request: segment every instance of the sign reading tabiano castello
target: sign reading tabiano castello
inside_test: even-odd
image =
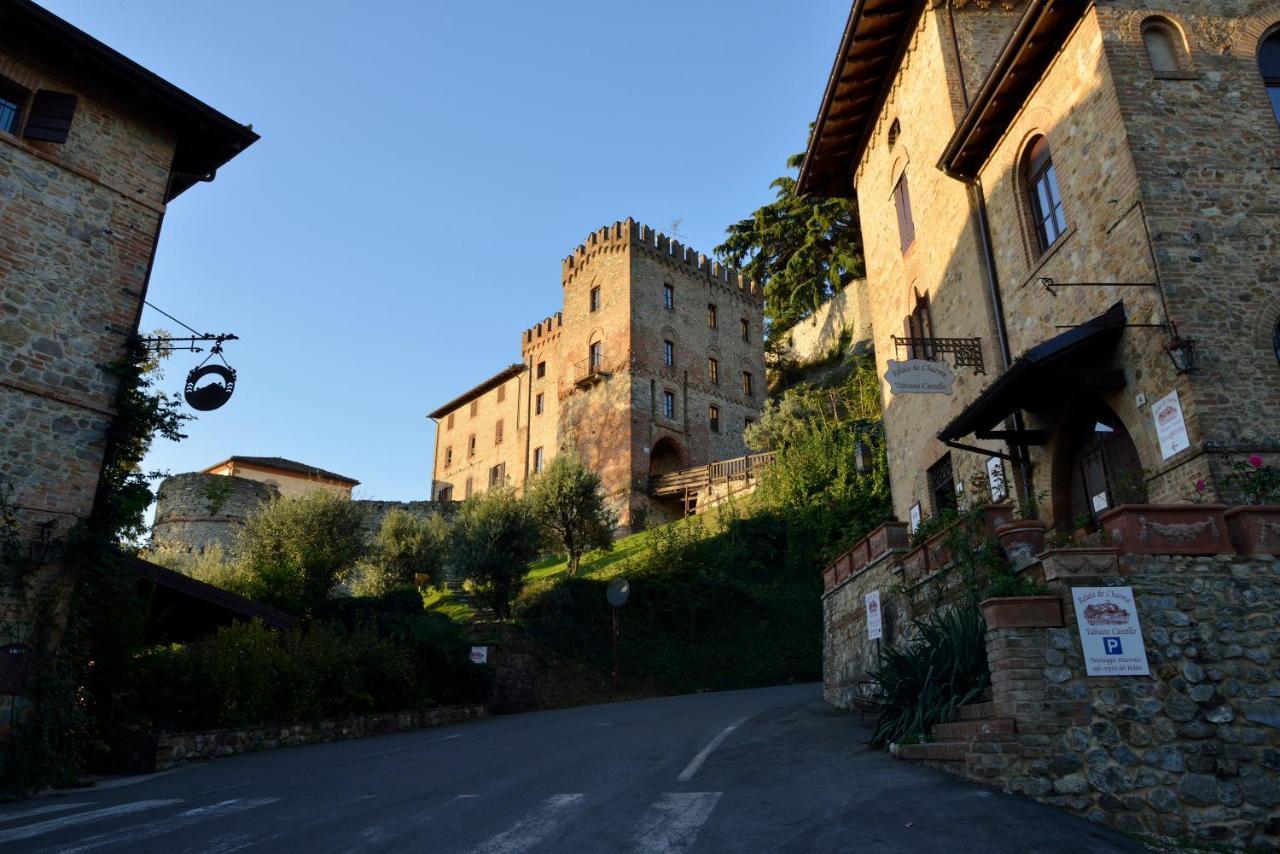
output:
[[[893,394],[921,393],[926,394],[951,394],[955,378],[950,366],[946,362],[921,359],[912,359],[904,361],[888,360],[885,378],[889,383]]]

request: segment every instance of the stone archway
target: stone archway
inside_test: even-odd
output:
[[[653,446],[650,454],[649,469],[650,476],[654,476],[668,473],[684,467],[686,457],[678,442],[668,437],[661,437]]]
[[[1145,485],[1143,470],[1136,447],[1124,423],[1110,407],[1097,398],[1080,401],[1076,415],[1064,424],[1062,448],[1054,468],[1054,492],[1055,524],[1070,531],[1083,518],[1095,521],[1099,513],[1123,503],[1132,503]]]

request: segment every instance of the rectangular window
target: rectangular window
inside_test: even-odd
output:
[[[666,340],[663,345],[663,363],[667,366],[674,366],[674,344],[672,341]]]
[[[541,361],[537,363],[536,372],[536,377],[540,379],[545,376],[546,369],[546,365],[545,361]]]
[[[932,499],[933,511],[935,517],[948,509],[956,509],[958,502],[955,487],[951,456],[949,452],[927,470],[928,483]]]
[[[589,300],[589,310],[592,312],[597,312],[600,308],[600,289],[598,286],[591,289]]]
[[[543,471],[544,461],[544,450],[541,446],[534,450],[533,461],[533,469],[534,473],[540,473]]]
[[[489,487],[494,488],[504,485],[505,481],[505,462],[491,467],[489,471]]]
[[[750,324],[748,318],[741,318],[740,323],[741,339],[745,342],[750,342]]]
[[[16,135],[23,108],[29,94],[28,90],[5,78],[0,78],[0,130],[9,133]]]
[[[720,429],[720,412],[718,407],[712,404],[709,408],[709,424],[711,432],[719,433]]]
[[[473,418],[477,415],[478,411],[479,400],[472,400],[470,407],[470,417]]]
[[[664,284],[663,298],[664,302],[664,309],[673,310],[674,306],[674,289],[672,285],[668,284]]]
[[[538,393],[535,399],[535,414],[540,415],[544,413],[544,393]]]
[[[452,430],[454,426],[454,419],[455,413],[451,413],[448,415],[446,425],[448,430]]]
[[[495,431],[495,444],[498,445],[502,444],[504,433],[504,423],[502,419],[500,419],[496,422]]]
[[[498,403],[504,402],[506,393],[505,384],[498,386],[496,398]]]
[[[675,407],[674,403],[675,397],[671,391],[663,391],[663,416],[669,419],[674,419],[675,415],[674,413]]]
[[[476,436],[474,433],[469,436],[468,443],[468,458],[471,458],[475,456],[476,448]]]
[[[444,486],[439,489],[437,497],[437,500],[443,502],[452,500],[452,486]]]
[[[713,384],[718,384],[719,380],[718,371],[718,361],[714,358],[709,358],[707,365],[707,373],[709,382]]]
[[[933,334],[929,299],[927,295],[917,296],[914,309],[904,322],[906,337],[914,339],[919,343],[910,345],[908,354],[910,359],[926,359],[931,361],[934,357],[933,348],[931,344]]]
[[[746,397],[753,397],[753,380],[751,372],[743,372],[742,377],[743,391]]]
[[[445,454],[444,465],[447,470],[452,464],[453,456],[452,447],[448,445],[445,450]]]
[[[33,97],[23,132],[24,138],[60,144],[67,142],[72,121],[78,102],[78,95],[39,89]]]
[[[602,370],[603,361],[602,342],[594,342],[589,347],[589,366],[592,373]]]
[[[714,330],[718,328],[717,312],[717,308],[715,304],[708,304],[708,328]]]
[[[467,499],[471,498],[473,494],[473,477],[468,476],[465,481],[465,488],[464,497]]]
[[[904,171],[894,189],[893,193],[897,216],[901,250],[904,254],[914,241],[914,222],[912,214],[907,175]]]

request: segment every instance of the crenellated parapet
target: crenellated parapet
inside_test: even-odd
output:
[[[656,254],[665,260],[683,268],[685,272],[706,278],[716,285],[738,294],[763,301],[763,290],[757,281],[748,278],[735,269],[726,266],[648,226],[628,218],[592,232],[576,251],[562,260],[562,285],[568,287],[596,254],[632,248]]]
[[[521,343],[522,352],[526,352],[532,349],[537,349],[552,339],[563,327],[563,315],[561,311],[554,314],[522,332]]]

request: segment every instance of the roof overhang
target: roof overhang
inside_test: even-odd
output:
[[[511,365],[502,371],[428,414],[429,418],[438,419],[457,409],[514,377],[526,370],[526,366],[519,363]]]
[[[956,417],[938,433],[938,439],[947,444],[972,434],[981,439],[1009,438],[993,430],[1017,410],[1042,408],[1045,404],[1063,400],[1065,392],[1088,389],[1115,389],[1124,385],[1123,372],[1109,365],[1110,356],[1126,324],[1124,304],[1118,301],[1102,314],[1036,346],[1019,358]],[[1035,444],[1039,442],[1014,442]]]
[[[798,194],[838,198],[853,197],[855,168],[867,144],[917,20],[925,7],[925,0],[855,0],[831,72],[798,179]]]
[[[173,128],[177,135],[177,144],[166,202],[200,181],[210,180],[219,168],[260,137],[250,128],[239,123],[29,0],[0,0],[0,42],[13,40],[26,51],[36,53],[65,68],[76,70],[97,85],[113,91],[141,114],[148,115]]]
[[[194,640],[213,633],[218,626],[255,619],[279,629],[289,628],[299,618],[134,556],[124,558],[135,574],[140,584],[152,586],[151,607],[147,630],[152,639],[171,641]]]
[[[1068,35],[1092,0],[1032,0],[1022,16],[944,150],[937,165],[948,175],[966,181],[974,179],[1066,40]]]

